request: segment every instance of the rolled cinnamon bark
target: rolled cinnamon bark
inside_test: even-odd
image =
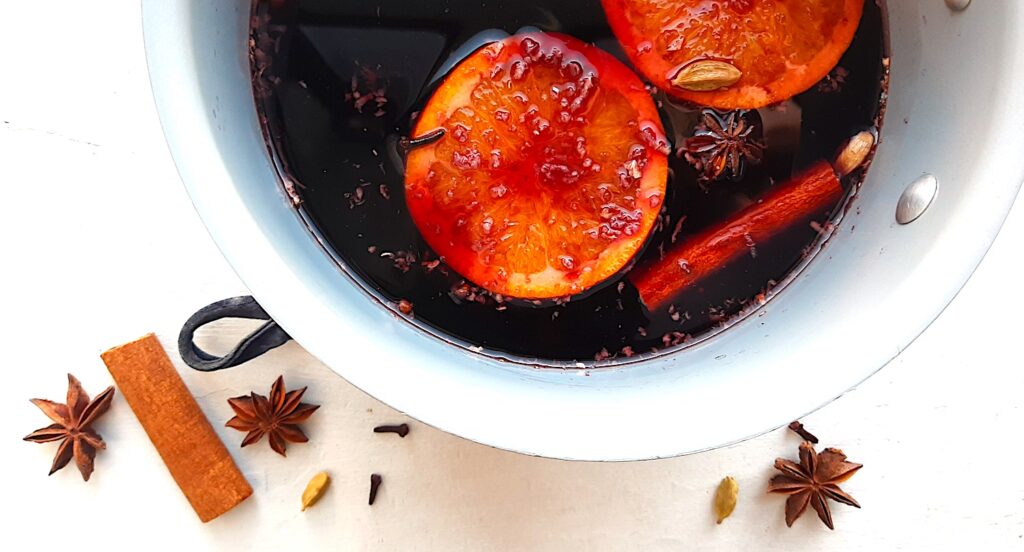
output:
[[[711,275],[721,267],[749,250],[750,244],[768,240],[795,223],[817,214],[823,214],[838,201],[843,192],[839,178],[828,162],[820,161],[786,182],[779,184],[753,204],[724,221],[681,243],[668,252],[663,259],[638,268],[629,277],[639,291],[640,298],[649,309],[655,310],[696,282]]]
[[[175,480],[201,520],[207,522],[229,510],[251,495],[252,490],[177,372],[157,338],[150,334],[141,339],[109,350],[101,355],[123,396],[136,415]]]

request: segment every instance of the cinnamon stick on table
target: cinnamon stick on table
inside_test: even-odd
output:
[[[751,243],[766,241],[793,224],[818,214],[825,214],[839,199],[843,192],[838,175],[828,162],[820,161],[786,182],[779,184],[755,203],[716,225],[676,246],[660,260],[638,268],[630,278],[635,285],[644,304],[651,310],[657,309],[697,281],[710,275],[727,263],[748,251]]]
[[[180,488],[202,521],[207,522],[229,510],[251,495],[252,490],[177,372],[157,338],[150,334],[138,340],[112,349],[101,355],[121,393],[138,418]]]

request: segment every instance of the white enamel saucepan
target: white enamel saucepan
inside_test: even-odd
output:
[[[365,292],[320,247],[285,196],[265,145],[253,100],[247,48],[250,0],[143,0],[145,40],[153,89],[168,143],[185,184],[210,233],[259,304],[234,305],[241,316],[254,315],[260,305],[286,333],[272,324],[266,331],[279,341],[290,335],[348,381],[382,401],[430,425],[479,442],[519,452],[568,459],[605,460],[649,459],[695,452],[739,441],[785,424],[829,402],[886,365],[936,318],[972,273],[996,235],[1024,177],[1024,3],[1015,1],[897,0],[888,3],[892,64],[887,123],[866,183],[824,249],[762,309],[715,336],[679,351],[611,368],[563,370],[503,361],[454,345],[413,326]],[[907,225],[897,222],[897,205],[914,182],[923,213]],[[676,430],[663,432],[667,420]]]

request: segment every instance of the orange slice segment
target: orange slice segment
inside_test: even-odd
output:
[[[851,43],[860,22],[864,0],[602,0],[609,24],[632,62],[652,83],[678,98],[721,109],[751,109],[783,101],[810,88],[834,68]],[[681,72],[693,71],[695,62],[723,62],[739,70],[739,79],[729,78],[724,82],[735,82],[713,90],[699,90],[700,86],[677,85],[672,83]],[[728,72],[720,65],[714,72],[724,77]]]
[[[407,157],[405,180],[408,209],[425,240],[457,272],[488,290],[512,297],[535,299],[562,297],[580,293],[609,278],[627,265],[644,244],[660,211],[666,190],[668,145],[654,102],[636,75],[606,52],[564,35],[525,32],[486,46],[459,63],[431,97],[412,133],[420,137],[443,128],[443,137],[428,145],[414,148]]]

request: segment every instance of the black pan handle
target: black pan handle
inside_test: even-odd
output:
[[[288,342],[291,338],[284,330],[277,325],[252,296],[240,296],[222,300],[211,304],[199,310],[186,321],[181,330],[178,341],[179,352],[185,363],[194,369],[205,372],[210,372],[230,368],[244,363]],[[267,322],[240,341],[234,349],[222,357],[212,355],[199,348],[194,342],[194,334],[201,327],[209,323],[224,318],[237,318],[259,320],[266,320]]]

